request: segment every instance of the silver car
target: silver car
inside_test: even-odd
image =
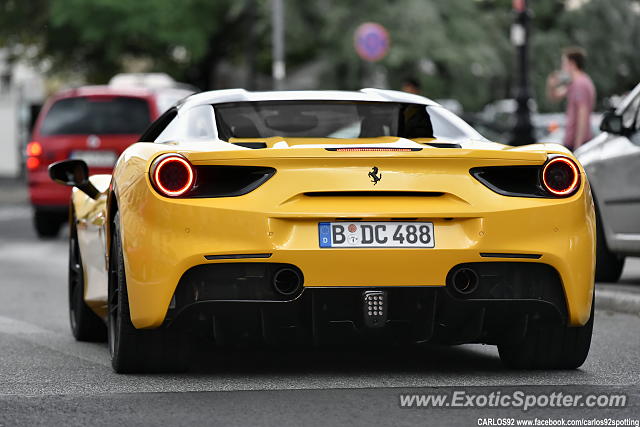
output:
[[[584,166],[592,189],[596,208],[598,232],[596,274],[596,281],[614,282],[618,280],[621,274],[626,256],[640,256],[640,83],[620,104],[615,110],[604,114],[600,128],[603,132],[577,150],[575,154]]]

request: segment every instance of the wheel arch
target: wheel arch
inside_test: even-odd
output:
[[[113,185],[108,197],[107,204],[107,217],[105,235],[105,253],[107,258],[107,262],[110,262],[109,258],[111,253],[111,249],[113,234],[113,228],[114,220],[116,215],[119,210],[117,192],[115,185],[111,184]]]

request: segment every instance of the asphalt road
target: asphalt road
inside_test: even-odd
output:
[[[591,354],[582,368],[574,371],[536,372],[509,371],[503,368],[494,347],[477,345],[450,347],[433,346],[417,351],[367,353],[320,351],[201,354],[195,367],[185,375],[116,375],[110,368],[106,344],[75,343],[69,331],[66,298],[66,233],[56,240],[39,241],[32,230],[29,207],[20,203],[3,204],[0,193],[0,425],[157,425],[161,424],[188,425],[477,425],[479,419],[498,417],[522,419],[639,418],[640,411],[640,317],[597,310]],[[452,393],[460,390],[470,393],[511,392],[518,390],[528,393],[556,392],[589,394],[620,393],[627,395],[627,407],[610,409],[568,408],[539,408],[530,410],[486,408],[400,408],[400,393]],[[632,259],[627,263],[622,284],[610,289],[640,286],[640,259]]]

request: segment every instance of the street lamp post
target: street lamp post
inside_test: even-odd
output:
[[[530,13],[527,6],[527,0],[513,0],[513,7],[515,14],[515,20],[511,29],[511,39],[516,49],[517,56],[518,70],[516,97],[517,104],[516,121],[511,142],[511,145],[524,145],[534,143],[533,128],[531,121],[529,106],[530,95],[528,73],[528,52],[529,30]]]
[[[256,4],[256,0],[247,0],[247,15],[248,27],[247,42],[245,51],[246,65],[247,71],[245,81],[245,89],[250,90],[255,90],[255,78],[256,56],[257,29],[256,28],[257,21]]]
[[[286,71],[284,57],[284,7],[283,0],[272,0],[272,26],[273,56],[272,69],[273,85],[275,90],[282,90]]]

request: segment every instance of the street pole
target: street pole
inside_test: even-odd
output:
[[[518,75],[517,80],[516,100],[517,102],[516,121],[511,142],[511,145],[527,145],[535,142],[531,120],[529,106],[530,95],[528,73],[529,68],[528,59],[529,26],[530,18],[530,13],[527,6],[527,0],[513,0],[513,7],[515,14],[515,20],[511,29],[511,38],[512,42],[516,48],[517,60],[518,65],[517,70]]]
[[[272,68],[273,86],[275,90],[282,90],[285,76],[286,76],[286,70],[284,56],[284,7],[283,0],[272,0],[272,34],[273,56]]]
[[[256,26],[257,21],[256,16],[256,0],[247,0],[248,20],[248,33],[246,49],[245,51],[246,55],[246,69],[247,67],[245,83],[245,89],[250,90],[255,90],[255,81],[256,47],[256,37],[257,33]]]

